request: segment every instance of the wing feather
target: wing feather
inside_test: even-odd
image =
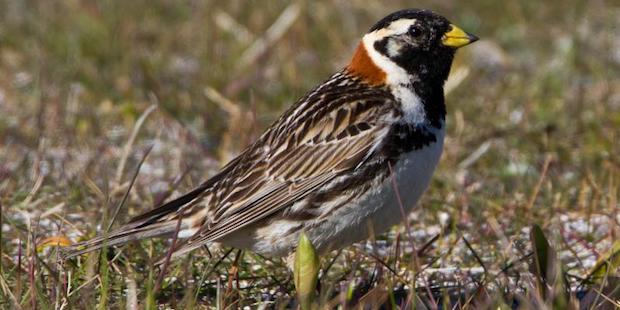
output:
[[[357,169],[378,150],[398,112],[394,99],[389,90],[379,87],[373,87],[339,73],[300,100],[286,111],[256,142],[223,168],[220,172],[189,193],[135,218],[124,226],[109,234],[108,238],[98,238],[75,249],[73,255],[97,249],[106,244],[113,245],[174,232],[178,219],[182,218],[184,232],[195,233],[188,239],[183,240],[176,246],[174,257],[201,246],[206,242],[218,240],[232,233],[287,210],[310,195],[331,186],[345,174]]]
[[[259,158],[261,162],[248,165],[254,167],[248,171],[231,171],[233,175],[238,173],[237,182],[230,182],[227,187],[218,189],[228,194],[219,194],[224,198],[215,205],[210,217],[196,234],[178,249],[179,253],[184,253],[206,242],[217,240],[231,233],[258,222],[276,213],[291,207],[294,203],[304,199],[307,195],[328,184],[343,173],[355,169],[369,157],[389,128],[388,122],[377,121],[384,114],[394,113],[386,95],[379,101],[376,95],[367,98],[359,97],[351,101],[339,100],[337,105],[325,101],[321,119],[305,117],[306,113],[297,113],[305,122],[301,124],[290,119],[286,121],[294,124],[288,129],[290,136],[281,136],[277,124],[273,126],[274,132],[268,131],[256,144],[272,141],[269,147],[251,147],[248,152],[260,152],[245,157]],[[252,190],[239,190],[238,186],[242,184],[246,186],[249,173],[260,186],[252,186]],[[280,140],[270,135],[280,135]]]

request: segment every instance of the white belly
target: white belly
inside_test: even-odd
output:
[[[404,155],[392,169],[394,175],[385,180],[379,185],[370,190],[358,200],[338,209],[318,225],[306,231],[314,246],[322,253],[363,240],[383,232],[392,226],[402,222],[407,214],[415,205],[428,186],[433,173],[442,153],[445,131],[442,129],[435,132],[437,142]],[[290,246],[296,244],[299,237],[298,232],[291,234],[285,233],[291,228],[301,224],[297,222],[285,220],[275,222],[259,234],[264,237],[252,240],[247,238],[247,232],[242,232],[231,245],[244,248],[248,248],[256,252],[271,256],[285,256],[292,250]],[[397,192],[394,187],[394,181],[397,185]]]
[[[402,222],[410,210],[414,207],[429,184],[433,173],[442,153],[445,130],[441,129],[434,132],[437,139],[435,143],[403,155],[396,165],[392,167],[393,175],[385,180],[378,186],[371,189],[359,199],[337,209],[325,220],[321,220],[320,224],[311,226],[306,232],[315,247],[322,253],[354,243],[382,233],[392,226]],[[287,220],[278,220],[265,227],[255,225],[229,235],[223,243],[240,248],[245,248],[269,256],[285,256],[292,250],[299,237],[299,232],[293,233],[287,233],[292,228],[300,226],[299,222]],[[393,181],[398,185],[396,192]]]
[[[318,241],[317,248],[327,251],[340,245],[344,245],[367,239],[373,234],[377,235],[382,233],[392,226],[402,222],[427,188],[442,153],[445,132],[443,128],[436,132],[437,142],[422,149],[405,154],[392,169],[393,176],[387,178],[377,189],[371,190],[358,201],[338,210],[327,222],[310,232],[310,239]],[[397,185],[397,192],[394,186],[394,181]]]

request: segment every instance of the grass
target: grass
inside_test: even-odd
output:
[[[346,63],[361,36],[379,17],[412,4],[406,1],[373,2],[357,1],[206,1],[138,1],[0,1],[0,203],[2,207],[0,253],[0,307],[22,308],[190,308],[262,306],[277,308],[294,306],[293,278],[281,261],[225,248],[200,249],[187,257],[172,261],[160,283],[154,263],[169,247],[163,240],[146,241],[60,264],[54,247],[36,251],[46,236],[66,236],[75,241],[90,237],[168,198],[182,193],[211,175],[250,142],[294,100]],[[373,239],[321,258],[320,299],[330,305],[423,305],[429,308],[553,307],[553,287],[542,290],[535,262],[540,250],[532,248],[530,229],[535,223],[541,227],[571,292],[569,303],[596,308],[620,298],[611,289],[618,278],[617,264],[594,284],[580,285],[619,236],[620,132],[620,23],[620,7],[611,1],[468,1],[422,1],[414,5],[436,10],[484,40],[458,52],[448,97],[448,133],[444,155],[432,184],[408,222],[409,232],[403,225]],[[143,158],[144,162],[133,183],[132,178]]]

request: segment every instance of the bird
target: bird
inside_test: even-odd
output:
[[[132,241],[155,237],[174,238],[171,257],[183,255],[202,246],[217,243],[271,257],[289,257],[294,253],[301,233],[305,234],[319,253],[323,254],[369,238],[373,233],[380,233],[405,220],[405,216],[416,204],[428,186],[442,153],[446,126],[446,107],[443,87],[458,49],[478,40],[476,36],[466,32],[435,12],[422,9],[404,9],[388,15],[372,26],[358,44],[349,63],[290,106],[263,134],[213,176],[181,196],[131,219],[127,223],[108,233],[70,246],[65,253],[67,259],[108,246],[116,246]]]

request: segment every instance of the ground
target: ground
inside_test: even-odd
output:
[[[138,243],[61,264],[49,237],[63,237],[72,243],[94,235],[187,190],[213,174],[252,140],[298,97],[347,63],[364,32],[383,15],[412,5],[410,1],[174,1],[0,1],[0,204],[2,208],[0,252],[0,307],[45,308],[201,308],[231,306],[294,307],[292,277],[283,262],[225,248],[201,249],[170,264],[163,279],[152,263],[164,254],[170,243],[161,240]],[[414,5],[437,11],[482,40],[459,51],[447,88],[448,130],[445,151],[431,185],[417,209],[404,224],[374,239],[321,258],[320,300],[331,305],[350,304],[418,305],[469,308],[504,306],[538,308],[557,301],[558,293],[543,294],[536,262],[541,246],[532,246],[532,225],[539,225],[550,244],[571,293],[568,303],[595,307],[615,297],[610,293],[591,300],[593,291],[606,291],[604,283],[581,285],[590,276],[597,260],[606,258],[620,232],[619,200],[620,164],[620,5],[614,1],[420,1]],[[606,277],[618,276],[616,263]]]

